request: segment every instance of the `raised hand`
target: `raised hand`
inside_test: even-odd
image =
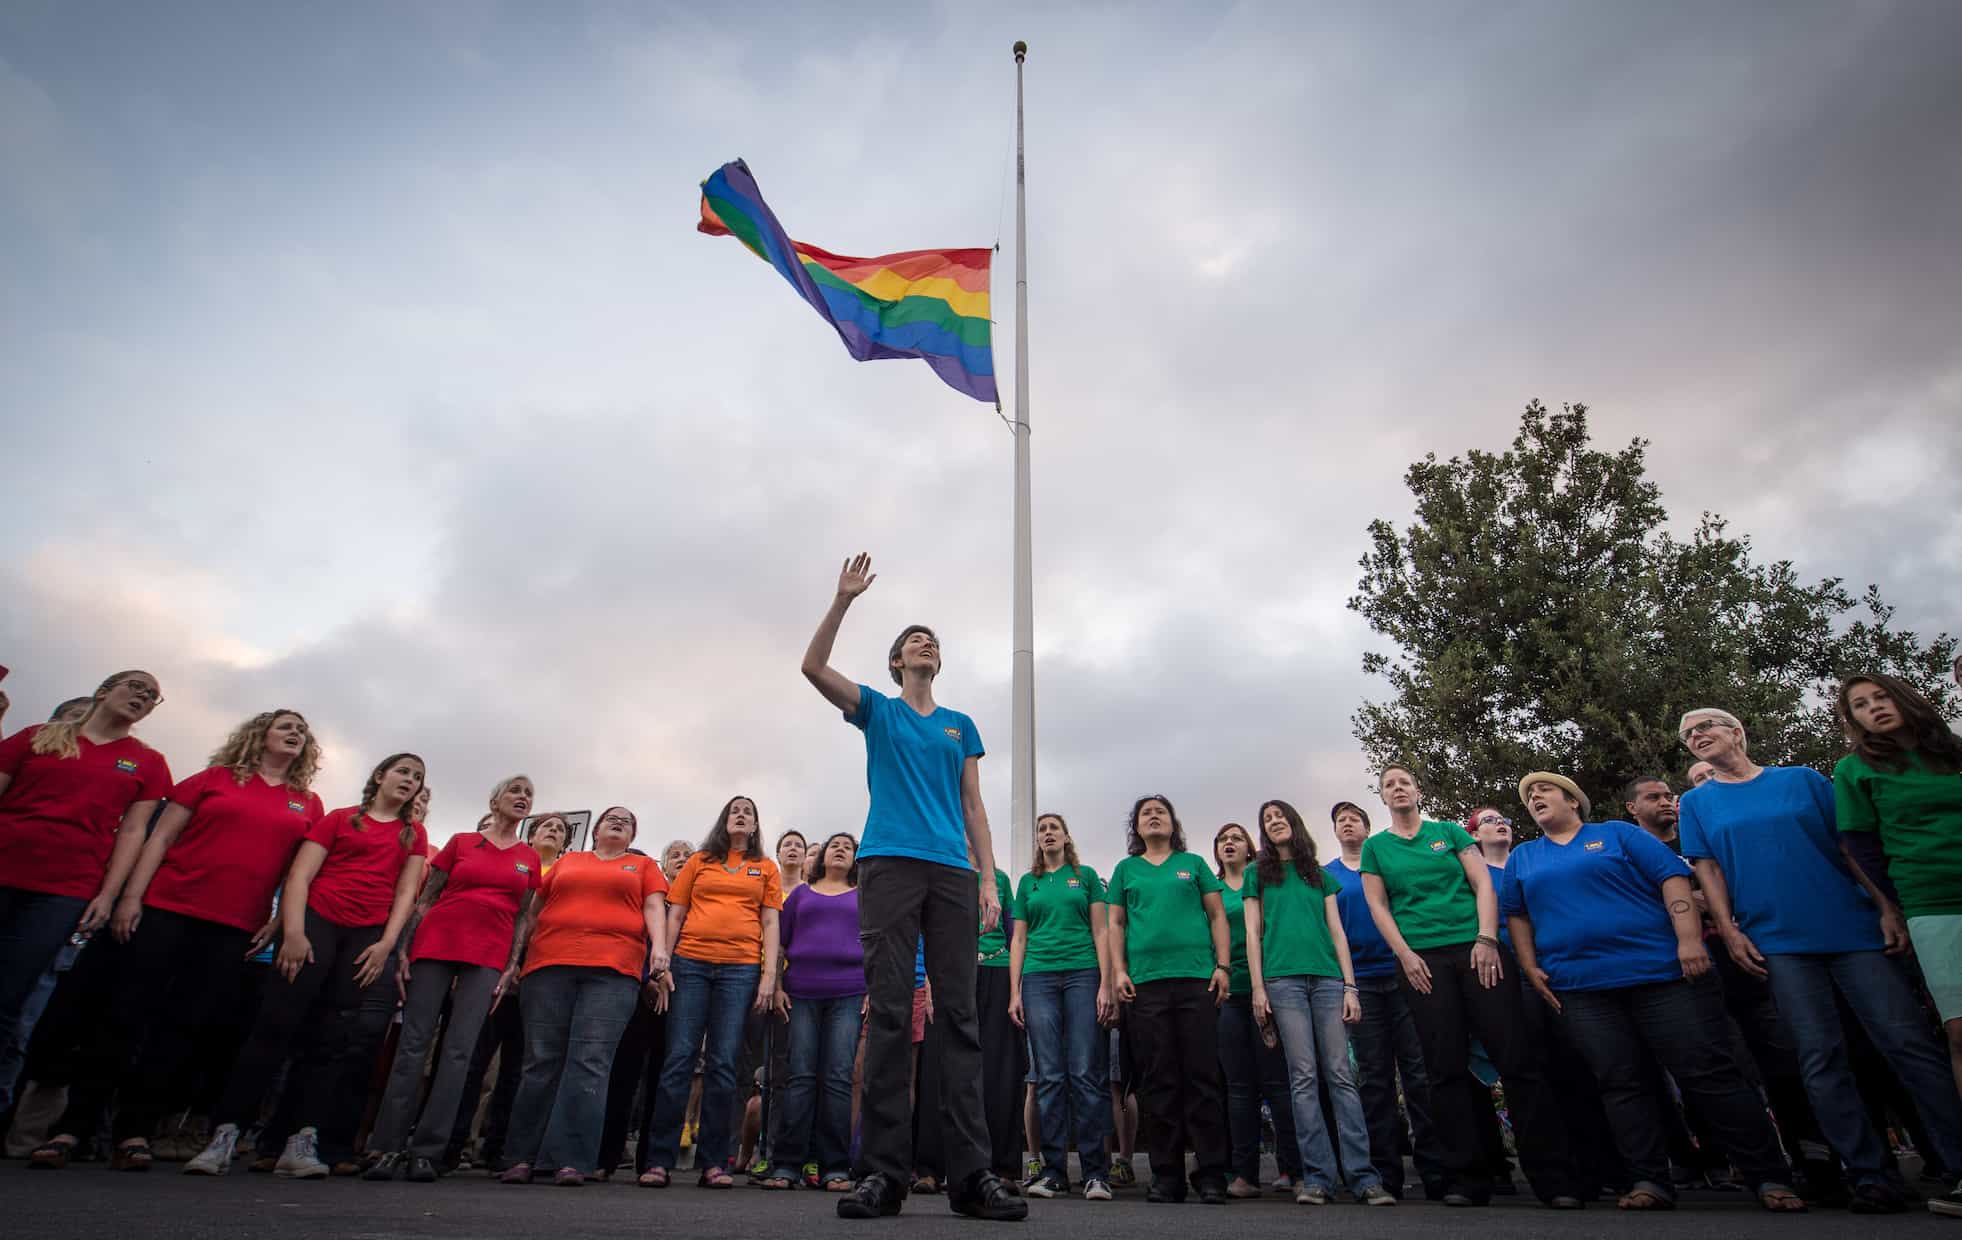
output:
[[[855,598],[865,592],[876,578],[876,574],[871,572],[871,562],[869,553],[861,553],[845,561],[839,577],[837,592],[839,597],[847,599]]]

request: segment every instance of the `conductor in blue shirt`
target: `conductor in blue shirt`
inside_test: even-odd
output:
[[[893,698],[840,674],[828,664],[845,612],[875,579],[868,554],[844,562],[833,599],[803,658],[802,674],[864,737],[870,805],[858,852],[860,925],[867,982],[866,1052],[862,1094],[863,1133],[853,1192],[837,1202],[841,1218],[865,1219],[900,1213],[912,1164],[909,1088],[912,1060],[911,1025],[916,947],[922,942],[940,1042],[940,1117],[951,1208],[970,1217],[1011,1221],[1026,1218],[1027,1206],[992,1170],[981,1088],[982,1060],[975,999],[978,931],[995,927],[1001,915],[991,834],[980,790],[978,763],[985,750],[972,719],[935,703],[932,686],[942,666],[939,642],[932,629],[915,623],[902,630],[889,650],[887,671],[900,692]]]

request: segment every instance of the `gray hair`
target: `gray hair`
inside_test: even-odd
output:
[[[1711,717],[1726,725],[1737,729],[1741,732],[1746,731],[1744,725],[1736,716],[1725,710],[1714,707],[1703,707],[1690,710],[1681,715],[1677,731],[1680,738],[1692,719],[1702,717]]]

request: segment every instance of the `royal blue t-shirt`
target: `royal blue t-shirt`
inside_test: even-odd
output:
[[[1496,899],[1502,891],[1507,867],[1495,865],[1487,861],[1487,867]],[[1498,937],[1503,945],[1510,948],[1512,944],[1509,927],[1506,920],[1506,913],[1501,906],[1498,927]]]
[[[870,805],[858,857],[908,857],[971,870],[960,796],[960,779],[965,760],[985,753],[974,722],[964,714],[941,707],[923,717],[900,698],[887,696],[861,684],[858,710],[846,719],[865,734]]]
[[[1360,873],[1338,857],[1325,865],[1323,869],[1340,883],[1341,889],[1337,896],[1337,907],[1349,945],[1354,975],[1359,978],[1393,976],[1397,968],[1395,957],[1371,916],[1364,893]]]
[[[1809,767],[1766,767],[1750,781],[1730,784],[1713,778],[1685,793],[1680,802],[1680,840],[1684,857],[1714,859],[1722,866],[1737,922],[1760,952],[1793,954],[1879,951],[1884,945],[1874,904],[1848,871],[1838,846],[1834,792],[1830,781]]]
[[[1690,878],[1689,865],[1639,826],[1619,821],[1586,824],[1564,846],[1542,836],[1512,850],[1500,891],[1501,917],[1524,915],[1531,919],[1538,962],[1555,990],[1603,990],[1676,980],[1682,977],[1675,932],[1661,896],[1661,882],[1670,877]]]

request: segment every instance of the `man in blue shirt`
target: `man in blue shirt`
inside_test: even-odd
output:
[[[935,704],[932,687],[941,665],[937,636],[923,624],[903,629],[888,653],[888,672],[902,692],[893,698],[845,677],[828,664],[848,606],[875,580],[867,554],[845,562],[833,600],[803,657],[802,674],[864,734],[870,805],[858,853],[860,922],[867,983],[866,1053],[862,1094],[863,1133],[854,1192],[837,1203],[841,1218],[875,1218],[900,1212],[913,1164],[909,1100],[914,951],[921,940],[933,997],[940,1055],[940,1118],[951,1207],[970,1217],[1013,1221],[1026,1218],[1027,1207],[990,1168],[990,1146],[981,1091],[982,1059],[975,999],[978,934],[1001,919],[991,835],[980,793],[978,762],[985,750],[971,718]]]
[[[1403,1119],[1397,1108],[1397,1085],[1400,1072],[1414,1163],[1429,1199],[1440,1200],[1446,1190],[1444,1166],[1431,1125],[1429,1091],[1418,1031],[1397,983],[1397,961],[1374,923],[1363,892],[1359,867],[1362,847],[1372,828],[1365,810],[1350,801],[1335,803],[1330,813],[1341,855],[1323,868],[1342,885],[1336,901],[1349,945],[1361,1007],[1361,1021],[1352,1030],[1351,1045],[1358,1066],[1358,1085],[1369,1135],[1371,1162],[1389,1192],[1401,1198],[1404,1186]]]
[[[1843,857],[1837,833],[1834,794],[1829,780],[1807,767],[1760,767],[1748,757],[1746,730],[1734,714],[1715,708],[1699,708],[1683,715],[1678,734],[1697,759],[1711,764],[1715,775],[1680,799],[1682,853],[1690,859],[1732,960],[1747,974],[1765,978],[1796,1041],[1806,1088],[1821,1128],[1844,1161],[1855,1188],[1850,1208],[1859,1213],[1896,1213],[1906,1208],[1898,1174],[1886,1166],[1886,1147],[1865,1112],[1849,1062],[1834,993],[1846,1001],[1915,1102],[1940,1162],[1950,1169],[1962,1166],[1962,1106],[1949,1067],[1919,1008],[1897,957],[1908,945],[1897,914],[1868,889],[1870,880]]]

